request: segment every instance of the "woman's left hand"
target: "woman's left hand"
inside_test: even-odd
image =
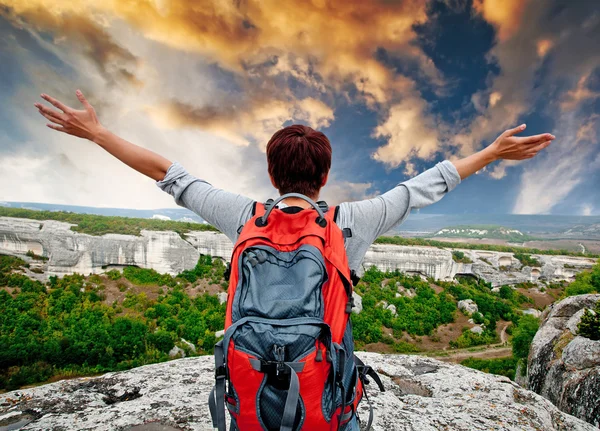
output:
[[[518,160],[530,159],[536,156],[538,152],[549,146],[551,142],[555,139],[554,135],[547,133],[532,136],[522,137],[517,137],[516,134],[525,130],[526,125],[524,124],[513,129],[507,130],[498,137],[488,148],[494,156],[495,159]]]

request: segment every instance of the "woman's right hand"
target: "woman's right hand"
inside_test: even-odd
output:
[[[53,109],[39,103],[35,103],[34,105],[42,116],[51,121],[47,126],[52,129],[78,137],[95,141],[103,129],[98,119],[94,109],[85,98],[81,91],[77,90],[75,94],[85,109],[77,110],[69,107],[57,100],[45,94],[41,94],[42,98],[47,101],[62,112]]]

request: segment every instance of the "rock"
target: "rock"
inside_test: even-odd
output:
[[[209,255],[229,261],[233,250],[233,245],[226,236],[218,232],[202,231],[189,232],[181,236],[174,232],[142,230],[140,236],[115,234],[96,236],[81,234],[70,230],[72,224],[51,220],[41,221],[0,216],[0,252],[22,256],[29,250],[49,258],[48,262],[43,264],[47,271],[43,274],[35,274],[33,278],[46,280],[51,275],[102,273],[108,270],[133,265],[175,275],[186,269],[194,268],[200,255]],[[471,250],[466,252],[477,262],[473,264],[461,264],[453,261],[451,251],[434,247],[418,246],[401,246],[385,244],[375,244],[369,247],[362,265],[356,262],[359,277],[365,268],[374,266],[383,271],[399,270],[409,274],[415,274],[425,281],[428,277],[451,282],[457,274],[470,274],[488,281],[494,286],[509,285],[543,279],[552,282],[572,279],[577,273],[590,268],[595,264],[595,260],[590,258],[565,256],[533,255],[543,267],[506,271],[499,270],[500,266],[510,266],[515,260],[512,253]],[[484,264],[479,257],[485,257],[492,265]],[[414,293],[411,289],[407,289],[406,297]],[[569,264],[573,269],[565,269],[564,264]]]
[[[599,343],[573,334],[584,308],[593,309],[600,298],[600,293],[569,297],[555,304],[542,315],[542,323],[532,342],[528,359],[528,375],[527,382],[528,388],[552,401],[558,408],[567,413],[572,414],[596,426],[600,426],[600,384]]]
[[[474,320],[475,319],[471,318],[469,320],[468,318],[468,323],[471,324],[475,324]]]
[[[177,346],[174,346],[168,353],[170,358],[176,358],[178,357],[185,358],[186,355],[184,350],[181,348]]]
[[[377,306],[385,309],[387,308],[389,304],[388,305],[387,301],[380,301],[375,305]]]
[[[196,353],[196,348],[194,344],[185,340],[186,339],[181,338],[180,341],[187,346],[188,346],[193,353]]]
[[[525,315],[531,315],[536,318],[538,318],[540,317],[542,313],[538,310],[537,309],[529,308],[530,309],[522,310],[522,313]]]
[[[500,287],[495,287],[491,289],[491,292],[494,293],[499,293],[500,291]]]
[[[392,314],[395,318],[397,315],[397,310],[395,305],[391,304],[387,306],[386,309],[391,311]]]
[[[226,292],[219,292],[217,296],[218,296],[219,302],[221,304],[226,303],[228,298],[228,293]]]
[[[600,366],[600,340],[592,340],[581,336],[577,336],[563,349],[562,359],[565,365],[570,368],[580,369],[586,369]]]
[[[362,297],[357,293],[353,291],[352,295],[353,297],[353,302],[354,304],[352,308],[352,312],[356,314],[359,314],[362,310],[363,309],[362,304]]]
[[[485,331],[484,330],[481,326],[477,325],[470,329],[470,331],[476,334],[481,334]]]
[[[215,336],[217,339],[223,337],[225,332],[224,330],[220,330],[215,332]]]
[[[410,298],[411,298],[417,295],[413,289],[407,288],[401,285],[397,281],[396,285],[397,291],[398,291],[395,296],[398,297],[404,296]]]
[[[476,303],[471,299],[465,299],[467,300],[462,300],[458,302],[458,309],[462,310],[465,314],[472,314],[476,312],[478,312],[478,307]]]
[[[387,392],[376,392],[373,383],[367,387],[374,409],[373,431],[395,430],[402,431],[511,431],[594,431],[593,426],[560,411],[543,397],[521,388],[507,378],[483,373],[475,370],[422,357],[402,355],[383,355],[359,352],[358,356],[379,371]],[[30,415],[30,422],[22,426],[21,430],[80,430],[117,431],[150,429],[213,430],[207,400],[214,383],[213,356],[202,356],[149,365],[124,372],[111,373],[98,377],[73,379],[0,395],[0,416],[9,413],[16,422],[22,415]],[[368,418],[368,403],[363,400],[358,410],[362,419]]]

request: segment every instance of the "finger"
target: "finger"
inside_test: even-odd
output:
[[[59,118],[62,118],[62,113],[39,103],[35,103],[34,105],[38,110],[47,114],[52,115]]]
[[[45,100],[52,104],[52,105],[66,113],[69,109],[68,107],[59,101],[46,94],[41,94],[41,97]]]
[[[39,104],[35,104],[35,105],[38,109],[39,113],[45,116],[50,116],[58,119],[62,121],[66,120],[60,112],[54,110],[44,106],[44,105]]]
[[[41,111],[39,113],[47,119],[53,122],[62,126],[64,126],[65,125],[63,120],[61,119],[45,113]]]
[[[54,130],[59,131],[65,133],[66,133],[65,129],[63,127],[52,124],[47,124],[46,126]]]
[[[90,110],[93,109],[91,105],[87,100],[83,94],[80,90],[76,90],[76,95],[78,99],[82,104],[85,108],[86,110]]]
[[[525,137],[517,137],[519,143],[522,144],[535,144],[537,143],[555,139],[555,138],[552,134],[546,133],[547,134],[542,134]]]
[[[504,132],[503,135],[509,137],[507,136],[512,136],[525,130],[526,126],[526,124],[523,124],[519,126],[512,129],[509,129]]]
[[[532,148],[532,151],[536,152],[536,153],[542,150],[550,145],[552,141],[550,140],[549,140]]]

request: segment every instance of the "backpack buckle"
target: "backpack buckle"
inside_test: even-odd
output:
[[[215,372],[215,379],[218,380],[226,378],[226,366],[224,365],[220,365],[222,366],[216,367]]]

